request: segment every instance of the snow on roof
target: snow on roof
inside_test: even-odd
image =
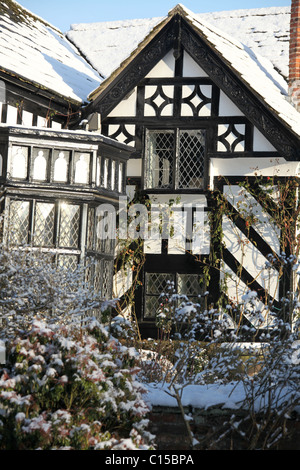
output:
[[[300,123],[299,114],[287,99],[287,80],[283,77],[287,75],[289,34],[290,8],[286,7],[278,7],[199,14],[195,14],[180,4],[170,11],[169,16],[180,11],[192,26],[214,49],[230,66],[251,90],[263,100],[296,134],[300,136]],[[154,35],[159,24],[163,24],[168,17],[145,20],[138,20],[72,25],[67,35],[77,46],[90,62],[103,76],[108,77],[116,73],[122,62],[132,54],[134,50],[139,50],[142,40],[148,35]],[[93,98],[99,91],[92,93]]]
[[[249,9],[197,14],[193,16],[207,21],[224,32],[229,34],[263,56],[269,59],[286,79],[288,75],[288,55],[289,35],[290,7],[273,7],[269,8]],[[104,77],[108,77],[137,46],[142,40],[163,18],[151,18],[120,21],[72,24],[66,36],[77,46],[92,65]]]
[[[51,91],[65,98],[79,103],[85,102],[88,94],[100,84],[101,80],[97,73],[80,55],[78,51],[59,30],[37,17],[13,0],[2,0],[0,7],[0,70],[21,78],[40,87]]]
[[[300,114],[291,104],[288,100],[287,93],[287,83],[275,69],[271,61],[263,57],[247,46],[207,22],[184,7],[183,8],[187,19],[199,33],[230,66],[237,73],[247,86],[267,104],[294,132],[300,136]]]

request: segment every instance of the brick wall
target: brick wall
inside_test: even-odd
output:
[[[242,417],[243,413],[239,416],[236,411],[228,410],[224,410],[220,407],[213,407],[207,410],[197,409],[193,408],[185,409],[185,413],[193,419],[189,421],[193,434],[201,444],[195,450],[206,450],[209,448],[212,450],[247,450],[248,441],[240,439],[235,435],[229,435],[218,442],[218,437],[224,432],[226,423],[234,413],[237,420]],[[149,416],[150,422],[150,430],[156,437],[157,450],[176,451],[186,451],[190,450],[189,441],[187,430],[179,408],[154,406]],[[296,419],[287,421],[287,429],[288,433],[287,437],[281,440],[275,450],[300,450],[300,419]]]
[[[292,0],[291,5],[290,35],[289,58],[289,92],[291,101],[299,111],[300,109],[300,0]]]

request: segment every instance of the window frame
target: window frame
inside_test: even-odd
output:
[[[148,126],[144,129],[143,160],[143,189],[148,192],[159,193],[171,192],[182,193],[188,192],[191,193],[204,193],[208,190],[209,178],[208,146],[208,137],[209,131],[207,127],[203,125],[199,126],[191,125],[185,124],[187,125],[180,124],[182,125],[166,126]],[[180,131],[202,131],[204,140],[203,161],[203,187],[196,187],[192,188],[188,187],[180,187],[179,182],[179,165],[180,157],[179,153],[180,147]],[[150,138],[150,134],[156,132],[166,132],[174,133],[173,166],[172,184],[166,187],[162,186],[153,187],[149,187],[148,183],[149,179],[149,159],[148,146]]]
[[[156,315],[152,316],[148,316],[146,310],[146,306],[147,298],[152,297],[156,297],[158,301],[162,293],[155,294],[157,293],[148,293],[148,286],[147,284],[148,280],[148,276],[155,275],[164,275],[169,276],[174,283],[175,294],[180,295],[184,295],[188,298],[194,299],[198,295],[203,295],[206,289],[205,286],[200,284],[200,279],[202,278],[201,273],[194,272],[168,271],[161,272],[157,271],[153,272],[154,271],[144,271],[144,280],[143,284],[145,288],[143,294],[143,322],[151,322],[156,321]],[[199,281],[199,294],[192,295],[188,295],[182,292],[178,292],[179,280],[180,276],[197,276]],[[200,297],[198,302],[200,304]],[[193,301],[192,299],[187,301]]]

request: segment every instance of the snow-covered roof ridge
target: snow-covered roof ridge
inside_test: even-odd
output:
[[[257,96],[294,132],[300,136],[300,121],[299,114],[288,100],[287,91],[287,82],[274,66],[268,57],[264,57],[259,53],[260,48],[251,47],[228,32],[228,25],[225,31],[216,24],[208,21],[209,17],[193,13],[181,3],[169,11],[168,18],[163,18],[159,23],[156,18],[144,24],[142,20],[126,20],[127,28],[123,27],[122,22],[105,24],[99,23],[95,29],[89,28],[88,24],[81,26],[74,33],[74,37],[81,30],[86,35],[82,38],[82,49],[90,53],[89,59],[92,63],[100,56],[102,60],[102,72],[105,68],[107,53],[109,57],[106,78],[98,89],[91,93],[90,99],[95,99],[129,62],[135,56],[142,51],[146,39],[150,40],[173,15],[180,13],[199,35],[230,67],[251,91]],[[241,10],[244,18],[248,18],[250,14],[260,18],[264,17],[263,13],[268,12],[269,8],[256,10]],[[271,11],[273,16],[279,17],[287,14],[287,9],[277,9],[272,6]],[[92,44],[97,44],[97,54],[93,55],[93,51],[88,47]],[[122,59],[119,51],[121,37],[122,39]],[[232,15],[240,18],[242,13]],[[131,42],[130,28],[134,38]],[[76,43],[81,42],[78,36]],[[270,30],[274,29],[274,24]]]
[[[48,90],[68,100],[78,103],[86,102],[88,94],[100,84],[101,80],[98,74],[80,55],[77,48],[67,39],[61,31],[24,8],[14,0],[2,0],[0,7],[0,70],[14,76],[18,76],[23,80],[34,84],[38,87]]]
[[[194,13],[194,16],[199,17],[233,37],[270,60],[279,72],[287,79],[288,73],[288,55],[289,35],[290,7],[271,7],[267,8],[244,9],[206,13]],[[129,20],[104,22],[73,24],[67,33],[67,37],[78,47],[102,76],[108,77],[153,28],[157,24],[164,19],[157,17]],[[185,9],[184,5],[179,4],[175,7]]]
[[[250,89],[264,101],[296,134],[300,136],[300,115],[287,99],[286,83],[275,70],[273,65],[268,59],[264,58],[240,42],[210,24],[186,8],[185,13],[188,20],[199,33],[230,66]]]

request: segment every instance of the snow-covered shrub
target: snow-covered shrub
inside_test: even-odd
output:
[[[0,449],[95,449],[149,449],[152,436],[145,431],[148,408],[143,400],[143,387],[136,381],[135,350],[124,346],[115,338],[111,336],[101,323],[93,319],[83,326],[71,325],[55,325],[33,320],[29,331],[25,331],[7,344],[6,363],[0,370]]]
[[[10,248],[0,243],[0,311],[3,328],[7,337],[10,329],[15,335],[14,325],[26,329],[27,321],[31,322],[35,315],[46,318],[48,322],[67,323],[71,320],[80,319],[94,310],[103,311],[113,301],[109,301],[105,305],[100,297],[84,280],[87,267],[81,265],[74,271],[55,264],[53,260],[53,253],[34,250],[29,247]]]
[[[104,301],[85,281],[85,268],[80,265],[75,272],[55,265],[51,252],[47,253],[27,247],[9,249],[2,243],[0,250],[0,339],[5,348],[6,363],[0,366],[0,449],[148,449],[151,444],[152,436],[146,432],[148,408],[143,399],[143,387],[137,382],[136,349],[124,346],[129,334],[128,326],[118,318],[111,319],[111,308],[115,302],[110,300]]]

